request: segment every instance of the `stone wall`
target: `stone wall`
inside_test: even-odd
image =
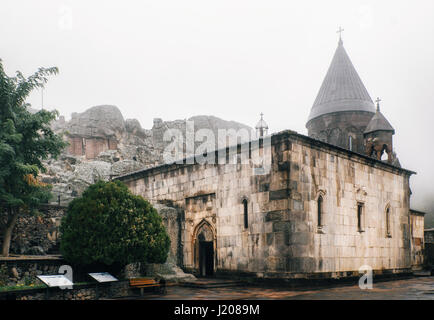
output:
[[[410,209],[410,215],[411,237],[411,243],[412,265],[413,269],[422,269],[424,262],[424,214]]]
[[[68,149],[68,153],[72,155],[78,156],[82,156],[84,153],[85,152],[84,147],[84,138],[80,137],[75,137],[71,136],[67,138],[69,144]]]
[[[104,284],[98,286],[97,288],[96,284],[90,284],[74,286],[73,289],[63,289],[58,288],[40,289],[35,289],[4,293],[0,293],[0,300],[4,299],[23,300],[91,300],[106,299],[124,297],[137,296],[138,293],[130,288],[128,281],[119,281],[119,282]]]
[[[371,266],[374,270],[389,270],[396,271],[408,269],[411,265],[410,254],[409,205],[409,177],[411,173],[361,157],[349,152],[342,152],[302,138],[298,137],[293,142],[288,157],[291,163],[290,182],[295,185],[291,190],[289,213],[292,217],[288,226],[290,231],[295,232],[288,244],[295,244],[299,252],[295,252],[295,269],[301,267],[307,271],[332,273],[354,271],[365,265]],[[321,194],[323,198],[322,226],[318,226],[317,209],[317,199]],[[390,207],[390,233],[388,234],[386,224],[386,207]],[[359,204],[362,205],[361,225],[359,229],[357,209]],[[294,256],[294,252],[289,253]]]
[[[115,137],[93,137],[71,136],[67,136],[67,140],[69,144],[68,153],[71,155],[80,157],[84,155],[86,159],[91,160],[96,158],[102,152],[109,150],[117,150],[117,142]]]
[[[352,135],[352,143],[353,151],[363,154],[365,153],[364,140],[363,133],[374,114],[369,112],[359,111],[350,111],[346,112],[330,113],[313,119],[306,124],[308,131],[308,136],[343,148],[349,149],[349,136]]]
[[[271,146],[253,149],[248,154],[240,155],[249,158],[247,165],[238,161],[231,164],[179,164],[165,165],[121,177],[133,193],[142,195],[154,203],[168,199],[185,210],[181,240],[184,269],[198,272],[198,235],[206,229],[213,242],[215,271],[222,272],[254,274],[259,277],[277,277],[284,278],[309,277],[321,274],[327,277],[344,277],[358,271],[361,266],[368,265],[378,273],[387,272],[407,272],[411,265],[409,215],[409,178],[411,172],[309,138],[290,131],[286,131],[273,136]],[[272,154],[271,171],[258,170],[258,164],[265,159],[263,154]],[[321,228],[317,224],[317,198],[322,194],[324,207]],[[363,203],[362,230],[358,230],[357,205]],[[389,236],[386,231],[385,210],[388,205],[391,211]],[[244,227],[244,200],[247,200],[248,218],[248,228]]]
[[[184,272],[179,266],[183,266],[183,251],[182,230],[184,215],[184,210],[170,201],[162,201],[162,203],[155,203],[154,206],[157,210],[163,221],[163,223],[171,241],[167,261],[162,264],[145,264],[140,270],[145,276],[163,278],[167,281],[177,282],[187,280],[191,281],[196,278],[192,275]]]
[[[425,265],[433,269],[434,267],[434,229],[429,229],[424,231],[425,248],[424,249],[424,259]]]
[[[6,258],[0,258],[0,264],[4,281],[1,285],[12,286],[19,285],[42,284],[37,277],[39,275],[47,275],[58,274],[59,266],[66,264],[64,260],[59,257],[47,256],[45,257],[41,256],[35,257],[24,257],[16,258],[12,257]]]
[[[182,248],[180,238],[181,240],[181,222],[183,217],[184,211],[180,208],[168,203],[162,204],[158,203],[153,206],[157,209],[160,216],[162,217],[165,228],[171,240],[171,245],[169,250],[168,261],[169,261],[175,264],[182,264]]]
[[[434,244],[434,229],[427,229],[429,230],[424,230],[424,235],[425,243],[427,243]]]
[[[0,286],[35,285],[40,285],[43,283],[36,277],[40,275],[55,275],[59,273],[59,268],[64,265],[70,265],[59,255],[48,255],[46,256],[32,256],[0,257]],[[111,273],[120,280],[141,277],[143,277],[142,267],[140,263],[126,265],[118,274]],[[74,284],[93,281],[85,270],[71,266],[73,271],[72,275]],[[99,272],[104,272],[108,270],[96,270]]]
[[[41,205],[39,210],[40,214],[32,216],[30,215],[23,215],[19,217],[13,231],[10,249],[10,253],[14,254],[37,255],[51,254],[59,252],[59,228],[61,220],[66,211],[66,207],[55,205]]]

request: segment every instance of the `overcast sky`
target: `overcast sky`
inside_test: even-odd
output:
[[[291,129],[307,135],[305,125],[309,112],[337,46],[339,25],[345,29],[342,36],[346,50],[372,98],[382,98],[381,110],[395,128],[394,146],[403,167],[419,172],[411,178],[413,207],[424,210],[424,200],[434,197],[433,139],[434,93],[434,1],[356,1],[218,0],[93,1],[75,0],[2,0],[0,26],[0,56],[7,72],[12,75],[17,69],[29,75],[39,67],[59,66],[60,74],[51,79],[44,92],[44,104],[47,109],[58,109],[68,120],[71,112],[81,112],[94,105],[111,104],[119,107],[125,118],[137,118],[144,128],[152,128],[152,118],[160,117],[166,120],[184,119],[194,115],[212,115],[254,126],[261,110],[272,131]],[[41,93],[36,91],[29,100],[34,108],[41,107]]]

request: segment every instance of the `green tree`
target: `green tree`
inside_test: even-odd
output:
[[[58,115],[57,111],[42,110],[33,114],[28,111],[29,104],[25,102],[29,94],[36,88],[43,88],[48,76],[59,73],[57,68],[41,68],[35,73],[26,79],[21,72],[17,72],[15,77],[10,77],[5,73],[1,59],[0,62],[0,232],[3,236],[2,255],[8,256],[11,237],[17,218],[21,214],[30,214],[35,213],[40,203],[47,202],[50,196],[50,186],[37,181],[38,171],[46,171],[41,161],[51,156],[56,158],[66,145],[61,136],[55,134],[50,127],[50,123]]]
[[[128,264],[138,262],[147,263],[164,263],[167,259],[170,243],[170,239],[167,234],[161,218],[155,208],[147,201],[140,196],[133,195],[121,181],[107,182],[100,181],[88,187],[80,198],[74,199],[69,205],[60,227],[61,235],[60,249],[63,256],[71,264],[85,267],[99,265],[110,267],[115,266],[115,270]]]

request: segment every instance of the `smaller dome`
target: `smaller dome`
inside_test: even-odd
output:
[[[380,111],[379,109],[379,105],[377,102],[377,111],[368,124],[364,132],[364,134],[365,134],[377,131],[392,131],[394,134],[394,129],[388,121]]]
[[[263,113],[259,114],[261,115],[261,119],[260,119],[255,127],[255,129],[267,129],[269,128],[267,123],[263,120]]]

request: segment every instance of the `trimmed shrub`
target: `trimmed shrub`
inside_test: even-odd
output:
[[[122,267],[128,264],[137,262],[146,263],[164,263],[167,259],[170,243],[170,239],[166,232],[161,218],[155,208],[147,201],[140,196],[133,195],[123,183],[118,181],[110,182],[100,181],[86,189],[81,197],[73,200],[69,205],[60,227],[61,235],[60,250],[65,260],[75,265],[83,267],[97,265]]]

